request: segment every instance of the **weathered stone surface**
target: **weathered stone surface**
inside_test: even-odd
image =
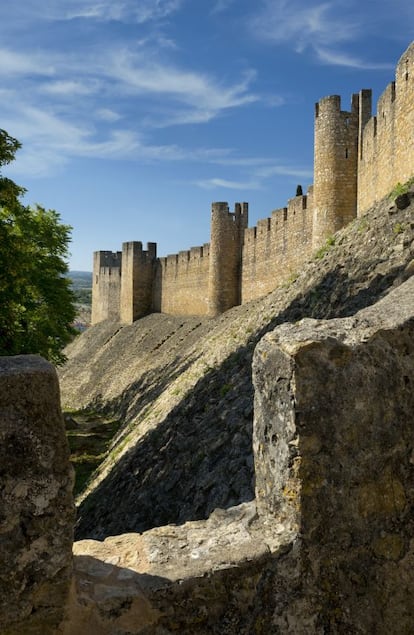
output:
[[[103,543],[87,539],[74,544],[75,583],[67,620],[62,628],[64,635],[77,635],[92,627],[94,633],[125,635],[143,633],[147,634],[178,633],[182,634],[209,633],[239,633],[249,619],[256,593],[256,585],[271,554],[264,532],[258,531],[255,504],[251,502],[228,510],[216,510],[206,522],[189,522],[182,526],[169,526],[151,530],[142,534],[128,534],[107,538]],[[273,551],[283,552],[291,541],[292,535],[283,528],[272,542]]]
[[[304,320],[296,324],[283,325],[264,337],[256,349],[254,360],[255,404],[254,449],[256,473],[256,496],[259,515],[270,524],[272,518],[298,530],[297,552],[291,552],[291,569],[300,571],[300,580],[288,575],[281,584],[279,569],[275,571],[267,589],[268,604],[265,633],[409,633],[414,622],[413,526],[414,482],[413,453],[414,421],[414,277],[410,279],[381,301],[349,318],[324,321]]]
[[[19,356],[15,357],[0,357],[0,632],[4,635],[53,635],[62,617],[64,604],[70,583],[72,559],[71,555],[74,515],[72,492],[73,480],[60,406],[58,382],[54,368],[38,356]]]

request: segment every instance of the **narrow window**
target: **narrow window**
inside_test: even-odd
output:
[[[348,148],[346,148],[345,151],[345,158],[348,159]]]

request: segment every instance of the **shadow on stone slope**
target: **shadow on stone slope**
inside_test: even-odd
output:
[[[218,369],[210,370],[156,428],[150,431],[120,459],[111,472],[84,501],[80,506],[76,538],[102,538],[111,535],[135,531],[141,532],[153,527],[207,518],[215,508],[226,508],[254,498],[254,470],[252,448],[253,391],[251,376],[251,364],[254,347],[264,334],[284,322],[294,322],[304,317],[325,318],[349,315],[371,304],[385,294],[392,284],[403,279],[403,265],[388,272],[386,276],[374,275],[368,280],[366,271],[351,279],[340,266],[328,272],[315,287],[299,295],[264,327],[253,334],[247,344],[232,353]],[[167,378],[158,386],[156,374],[133,384],[109,407],[112,412],[122,407],[122,403],[135,403],[134,415],[165,389],[171,379],[184,370],[172,363]],[[145,395],[145,385],[150,392]]]
[[[253,498],[252,418],[252,389],[250,375],[251,349],[235,352],[228,358],[219,370],[211,370],[200,380],[188,396],[154,429],[150,431],[120,459],[116,467],[80,506],[76,539],[88,537],[100,538],[129,531],[143,531],[151,527],[206,518],[217,507],[225,508]]]
[[[155,400],[162,394],[167,387],[191,366],[196,360],[197,355],[190,358],[184,359],[176,357],[167,364],[163,365],[161,373],[159,367],[147,370],[138,379],[134,381],[121,393],[116,397],[110,401],[104,401],[99,394],[91,404],[92,409],[99,412],[112,414],[116,413],[117,418],[127,421],[131,418],[128,413],[133,412],[134,417],[138,416],[142,412]]]

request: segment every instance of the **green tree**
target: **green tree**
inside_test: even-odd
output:
[[[75,317],[74,296],[66,276],[68,268],[66,263],[71,227],[60,222],[59,214],[53,210],[47,210],[38,205],[32,207],[23,205],[20,199],[26,190],[0,173],[0,355],[37,353],[57,364],[62,363],[65,359],[62,349],[73,337],[74,331],[71,325]],[[5,131],[0,129],[0,166],[10,163],[21,144]]]

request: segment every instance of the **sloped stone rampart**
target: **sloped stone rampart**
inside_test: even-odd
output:
[[[54,635],[61,620],[72,573],[72,550],[74,511],[72,495],[73,477],[60,407],[59,388],[55,370],[50,364],[35,356],[0,357],[0,634],[5,635]]]

